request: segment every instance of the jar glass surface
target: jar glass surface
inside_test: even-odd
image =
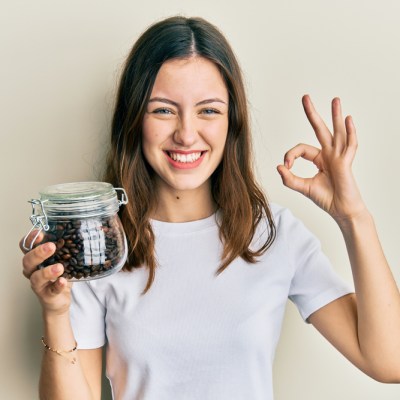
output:
[[[53,220],[49,219],[49,229],[44,232],[44,238],[42,243],[47,242],[53,242],[56,246],[56,252],[39,266],[39,269],[53,264],[60,263],[64,266],[64,273],[62,276],[71,281],[96,279],[107,276],[120,270],[123,266],[126,260],[127,252],[127,247],[125,235],[120,221],[117,215],[102,218],[98,217],[78,219]]]
[[[118,200],[116,189],[110,184],[103,182],[76,182],[49,186],[41,191],[39,203],[41,207],[41,214],[34,212],[35,217],[40,216],[41,221],[45,220],[43,232],[44,236],[40,244],[47,242],[53,242],[56,247],[55,253],[37,267],[40,269],[56,263],[61,263],[65,269],[62,276],[71,281],[82,281],[102,278],[120,270],[126,262],[127,256],[127,245],[125,233],[117,213],[120,205],[127,203],[126,193],[123,201]]]

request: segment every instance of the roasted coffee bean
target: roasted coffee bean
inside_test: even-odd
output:
[[[57,237],[53,234],[50,233],[46,235],[48,237],[46,237],[48,241],[57,241]]]
[[[58,239],[62,238],[63,234],[63,231],[55,231],[54,235],[55,235],[57,239]]]
[[[45,234],[43,242],[53,242],[56,246],[56,252],[48,259],[37,268],[42,268],[52,264],[59,263],[63,264],[65,271],[62,276],[68,279],[76,280],[83,279],[90,279],[94,277],[99,277],[105,274],[109,274],[115,266],[119,264],[124,252],[121,246],[124,246],[124,239],[119,229],[119,225],[113,217],[101,219],[83,220],[72,219],[65,221],[49,222],[49,229]]]

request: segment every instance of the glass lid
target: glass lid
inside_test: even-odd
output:
[[[102,199],[110,197],[106,195],[116,196],[116,192],[111,184],[104,182],[73,182],[69,183],[64,183],[45,187],[40,193],[41,200],[48,200],[55,203],[59,201],[63,203],[67,201],[75,202],[76,201],[83,201],[94,200],[102,198]]]

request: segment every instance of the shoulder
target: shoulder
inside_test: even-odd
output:
[[[277,235],[292,228],[296,225],[303,225],[300,219],[293,215],[290,209],[276,203],[271,203],[269,204],[273,222],[275,226],[276,232]],[[258,227],[264,230],[269,226],[269,222],[267,217],[265,214],[261,221]]]
[[[111,298],[117,297],[126,292],[130,292],[133,294],[139,295],[144,288],[143,284],[147,281],[147,271],[142,268],[140,269],[135,269],[132,271],[128,271],[122,270],[103,278],[93,280],[73,283],[72,294],[75,300],[84,303],[89,302],[87,301],[97,302],[105,307]]]
[[[306,246],[319,246],[319,241],[315,236],[305,225],[301,219],[294,215],[290,209],[281,205],[274,203],[270,203],[270,209],[275,229],[275,237],[273,246],[282,245],[289,251]],[[256,243],[261,243],[267,236],[271,234],[271,226],[266,214],[257,226],[255,237]]]
[[[279,226],[283,226],[289,223],[291,223],[295,221],[300,221],[293,214],[289,208],[283,206],[276,203],[270,203],[270,207],[273,218],[275,223],[277,227]]]

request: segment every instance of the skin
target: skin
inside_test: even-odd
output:
[[[337,223],[342,232],[346,245],[351,265],[356,293],[338,299],[315,312],[309,317],[309,321],[343,354],[353,363],[368,375],[381,382],[400,383],[400,294],[382,249],[372,217],[363,201],[354,178],[351,168],[357,149],[357,140],[355,127],[351,116],[342,117],[340,98],[333,98],[332,109],[333,132],[332,134],[316,111],[309,96],[305,95],[302,100],[306,115],[321,146],[317,148],[304,144],[299,144],[285,154],[283,165],[277,166],[284,185],[306,196],[330,215]],[[299,156],[315,164],[318,170],[317,174],[311,178],[303,178],[293,175],[290,170]]]
[[[373,220],[362,199],[351,170],[357,146],[356,132],[351,116],[343,119],[339,98],[332,100],[333,134],[327,127],[316,111],[308,95],[303,97],[304,109],[321,147],[299,144],[285,154],[284,164],[277,167],[284,185],[305,195],[334,218],[342,232],[348,251],[354,279],[356,294],[341,297],[312,314],[308,319],[335,347],[360,369],[375,379],[384,382],[400,382],[400,295],[380,245]],[[157,77],[143,124],[143,151],[147,160],[157,173],[158,204],[153,217],[164,221],[181,222],[205,218],[215,211],[208,180],[221,159],[228,126],[228,93],[218,69],[210,62],[199,57],[186,60],[175,60],[164,63]],[[72,349],[75,344],[69,317],[71,283],[60,277],[64,268],[58,264],[37,271],[37,266],[54,253],[55,245],[48,243],[36,247],[23,256],[23,273],[28,279],[43,308],[44,336],[49,347],[60,349]],[[102,348],[77,351],[77,363],[73,365],[66,359],[50,351],[44,351],[40,387],[41,399],[101,399],[101,378]],[[166,159],[165,150],[207,151],[199,167],[191,169],[177,169]],[[299,156],[314,163],[319,172],[311,179],[294,176],[290,170]]]
[[[175,59],[164,63],[160,69],[155,81],[143,123],[143,152],[147,160],[157,174],[158,205],[153,217],[164,221],[179,222],[202,219],[212,214],[215,210],[209,185],[209,178],[221,161],[228,131],[228,107],[229,101],[228,92],[220,72],[212,62],[200,57],[194,57],[187,59]],[[178,169],[171,165],[165,153],[165,150],[191,152],[195,150],[206,151],[203,161],[197,168]]]

